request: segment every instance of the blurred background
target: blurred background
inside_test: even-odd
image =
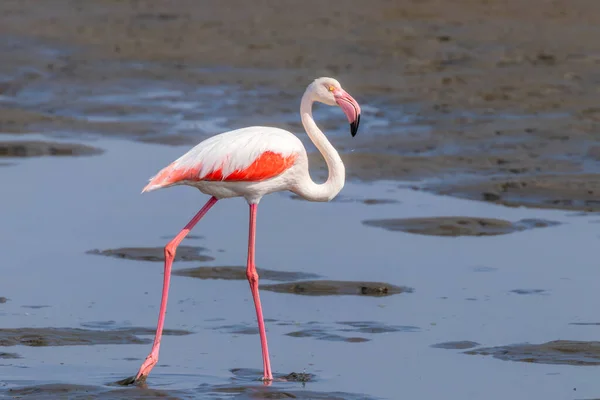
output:
[[[595,0],[383,0],[313,1],[3,0],[0,4],[0,172],[2,181],[0,241],[0,347],[0,395],[32,396],[87,393],[100,397],[171,396],[175,398],[260,398],[288,394],[300,398],[487,398],[592,398],[600,396],[594,365],[600,363],[596,305],[597,254],[600,168],[600,3]],[[285,375],[293,371],[313,374],[312,382],[258,386],[260,351],[249,289],[238,269],[245,265],[247,209],[242,200],[222,201],[195,230],[179,267],[201,271],[174,280],[166,327],[181,330],[165,337],[159,364],[149,379],[150,389],[113,387],[108,384],[135,372],[147,353],[156,321],[162,281],[161,248],[207,200],[189,187],[138,195],[148,178],[198,142],[223,131],[251,125],[277,126],[295,132],[309,150],[314,180],[327,177],[326,165],[301,128],[299,102],[308,83],[320,76],[334,77],[363,107],[359,134],[353,139],[341,110],[317,105],[315,119],[341,154],[347,170],[347,185],[334,203],[310,204],[281,193],[260,203],[257,264],[265,269],[294,273],[273,281],[285,283],[315,278],[335,281],[328,296],[302,296],[277,288],[262,295],[275,370]],[[406,288],[386,296],[360,296],[364,285]],[[528,342],[534,348],[501,347]],[[114,342],[107,335],[125,334]]]

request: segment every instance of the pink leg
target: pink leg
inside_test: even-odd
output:
[[[249,238],[247,266],[247,276],[253,296],[257,317],[260,335],[263,361],[263,380],[268,381],[272,381],[272,375],[265,328],[259,294],[258,285],[259,277],[256,270],[255,263],[255,242],[256,222],[257,204],[250,204],[250,211]]]
[[[212,196],[204,206],[182,230],[178,235],[165,246],[164,253],[165,257],[164,274],[163,288],[160,308],[157,329],[153,345],[151,351],[140,368],[136,376],[135,381],[144,380],[158,361],[159,351],[162,335],[167,304],[168,294],[172,264],[175,256],[177,247],[180,243],[191,230],[218,200],[218,199]]]

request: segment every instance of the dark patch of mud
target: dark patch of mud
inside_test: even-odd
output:
[[[287,336],[301,338],[313,338],[318,340],[335,341],[340,341],[352,343],[359,343],[369,341],[373,339],[363,336],[343,336],[352,333],[373,335],[397,332],[416,332],[420,330],[418,327],[412,326],[387,325],[379,322],[371,321],[348,321],[336,322],[335,325],[331,324],[324,324],[315,321],[304,324],[284,323],[279,325],[293,325],[301,329],[286,333]]]
[[[246,267],[236,266],[223,266],[219,267],[202,267],[174,270],[172,275],[184,276],[202,279],[237,280],[246,280]],[[319,275],[310,273],[298,272],[278,271],[256,268],[260,279],[275,281],[295,281],[303,279],[310,279],[319,278]]]
[[[118,344],[143,344],[150,343],[151,339],[141,338],[137,336],[152,335],[156,332],[153,329],[132,327],[134,328],[128,328],[108,330],[93,330],[74,328],[28,328],[0,329],[0,347],[4,347],[20,345],[35,347],[58,346],[93,345]],[[185,335],[192,333],[188,331],[178,330],[165,330],[165,335]]]
[[[155,262],[164,261],[164,247],[155,247],[153,248],[122,248],[102,250],[96,249],[90,250],[85,253],[89,254],[102,255],[112,257],[132,260],[145,261],[151,261]],[[200,254],[208,250],[206,248],[194,246],[179,246],[176,252],[175,261],[198,261],[202,262],[215,260],[213,257],[202,254]]]
[[[432,348],[448,349],[455,350],[460,350],[467,349],[479,346],[480,344],[476,342],[470,341],[453,341],[449,342],[444,342],[431,345]]]
[[[98,399],[107,400],[111,399],[120,400],[125,400],[130,399],[135,400],[160,399],[178,400],[184,398],[188,398],[195,393],[178,390],[163,390],[153,389],[146,387],[135,387],[124,389],[112,389],[107,386],[92,386],[64,383],[36,385],[10,389],[6,392],[11,398],[26,399],[42,399],[46,400],[59,399]]]
[[[337,341],[353,343],[357,343],[370,341],[370,339],[362,337],[349,337],[343,336],[333,333],[326,329],[317,327],[295,331],[284,334],[291,337],[304,338],[308,337],[320,340],[331,341]]]
[[[213,328],[215,330],[236,335],[250,335],[259,334],[259,330],[256,326],[252,326],[240,324],[234,325],[226,325]]]
[[[547,291],[542,289],[515,289],[510,291],[510,293],[513,293],[521,295],[540,295],[547,294]]]
[[[553,208],[569,210],[581,210],[589,212],[600,211],[600,174],[582,174],[578,175],[566,174],[559,175],[543,175],[531,177],[504,179],[498,178],[474,183],[450,185],[434,188],[439,193],[465,198],[486,201],[509,206],[525,206],[543,208]]]
[[[377,297],[403,293],[412,293],[414,289],[406,287],[377,282],[360,282],[342,281],[320,280],[307,281],[291,283],[273,284],[262,285],[260,289],[281,293],[316,296],[341,295],[373,296]]]
[[[600,326],[600,322],[572,322],[574,323],[569,323],[569,325],[584,326]]]
[[[48,308],[52,306],[47,305],[23,305],[22,308],[37,309]]]
[[[0,304],[3,304],[7,302],[8,300],[8,298],[4,297],[0,297]]]
[[[376,205],[393,204],[397,204],[401,203],[400,201],[392,199],[366,199],[362,200],[362,203],[368,205]]]
[[[2,352],[0,352],[0,359],[18,359],[22,358],[21,356],[16,353]]]
[[[465,352],[465,354],[476,355],[490,355],[501,360],[545,364],[557,364],[587,366],[591,366],[600,365],[600,342],[571,341],[567,340],[558,340],[540,344],[518,344],[486,348],[481,348]]]
[[[70,143],[31,141],[0,141],[0,157],[6,157],[10,158],[21,157],[64,156],[86,156],[102,154],[104,151],[98,148],[85,145]]]
[[[311,400],[373,400],[376,398],[361,394],[355,394],[344,392],[319,392],[307,390],[289,389],[274,386],[270,387],[258,386],[249,386],[228,385],[216,387],[210,391],[221,396],[226,393],[229,396],[233,395],[237,398],[244,399],[288,399]]]
[[[367,9],[355,0],[342,9],[334,3],[311,1],[309,5],[291,0],[255,4],[249,19],[243,2],[236,0],[225,8],[221,2],[182,2],[176,12],[165,3],[104,1],[97,7],[72,7],[70,0],[48,0],[48,9],[59,10],[51,16],[28,1],[0,1],[3,62],[0,68],[0,94],[6,107],[0,108],[0,132],[95,132],[157,142],[195,141],[231,127],[233,116],[237,126],[261,124],[274,115],[282,115],[276,124],[299,132],[298,101],[307,83],[317,76],[336,76],[364,107],[364,128],[369,134],[347,139],[347,126],[340,120],[319,122],[326,128],[345,129],[344,136],[335,138],[350,177],[368,180],[460,176],[466,186],[483,178],[537,180],[537,175],[599,173],[598,127],[600,119],[595,83],[599,53],[600,17],[598,2],[555,0],[541,11],[538,3],[519,0],[458,0],[454,2],[394,2],[374,0]],[[547,195],[513,199],[490,190],[477,190],[473,197],[525,203],[531,206],[596,208],[595,198],[584,194],[596,185],[575,175],[561,179],[581,180],[581,192],[572,194],[567,184]],[[223,87],[223,94],[208,93],[216,102],[192,103],[208,94],[199,95],[193,89]],[[149,84],[165,91],[157,96],[163,104],[139,98]],[[215,128],[195,127],[215,113],[226,120]],[[236,102],[235,94],[239,91],[260,101]],[[451,190],[458,182],[448,181],[439,190]],[[316,19],[313,10],[317,3],[322,17]],[[189,125],[175,128],[182,119]],[[587,24],[580,30],[583,16]]]
[[[533,219],[526,219],[514,222],[504,220],[485,218],[463,217],[426,217],[422,218],[384,219],[363,221],[363,224],[374,227],[379,227],[391,231],[400,231],[414,234],[440,236],[490,236],[506,234],[522,231],[529,229],[558,225],[558,222]]]
[[[347,327],[340,329],[340,331],[347,332],[354,332],[375,334],[397,332],[416,332],[420,328],[412,326],[388,325],[380,322],[370,321],[345,321],[341,322],[337,322],[337,324]]]

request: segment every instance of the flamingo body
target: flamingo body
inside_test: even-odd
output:
[[[300,170],[308,172],[308,161],[306,151],[301,141],[292,133],[282,129],[270,127],[255,126],[230,131],[216,135],[203,141],[153,176],[142,192],[146,192],[177,185],[187,185],[196,187],[202,192],[220,199],[241,196],[252,202],[269,193],[292,188]]]

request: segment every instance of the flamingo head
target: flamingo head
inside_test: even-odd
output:
[[[359,105],[353,97],[343,89],[338,81],[332,78],[324,77],[315,80],[311,85],[314,95],[315,100],[331,106],[338,105],[345,114],[350,124],[350,130],[353,137],[357,134],[358,128],[360,121],[360,116],[361,110]]]

